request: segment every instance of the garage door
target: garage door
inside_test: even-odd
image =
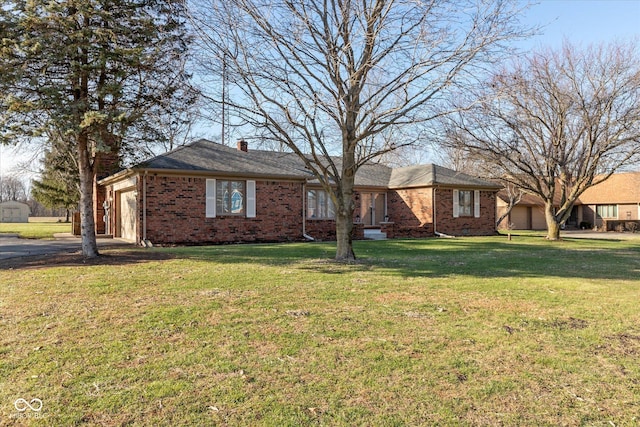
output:
[[[120,194],[120,237],[127,240],[136,241],[136,196],[135,191],[126,191],[121,193]]]

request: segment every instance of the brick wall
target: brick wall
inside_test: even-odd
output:
[[[205,197],[206,179],[197,177],[150,176],[146,177],[147,211],[147,237],[152,243],[171,244],[191,244],[237,242],[274,242],[303,240],[302,231],[302,184],[293,182],[265,181],[256,181],[256,218],[248,218],[237,216],[219,216],[212,218],[205,218]]]
[[[147,209],[146,222],[147,239],[156,244],[193,244],[243,242],[273,242],[302,241],[303,184],[298,182],[256,181],[256,219],[237,216],[219,216],[212,218],[205,218],[205,195],[206,179],[202,177],[191,177],[147,175],[146,180]],[[419,238],[430,237],[434,235],[433,212],[433,189],[428,188],[391,191],[387,192],[387,210],[390,222],[380,225],[389,238]],[[490,235],[495,233],[496,195],[495,191],[481,191],[481,218],[467,217],[453,218],[453,190],[439,189],[435,191],[437,207],[437,231],[453,235]],[[317,240],[328,241],[335,240],[335,222],[331,220],[307,220],[306,233]],[[143,180],[139,179],[137,187],[137,203],[138,208],[137,225],[139,240],[143,237]],[[364,224],[354,224],[353,240],[364,239]],[[112,228],[116,236],[118,224],[112,215]],[[116,200],[115,194],[110,190],[106,197]],[[113,213],[117,212],[118,206],[113,206]]]
[[[389,224],[381,224],[381,231],[386,233],[388,238],[421,238],[433,236],[433,211],[432,196],[433,192],[432,188],[419,188],[415,189],[406,189],[387,192],[387,211],[389,218]]]
[[[312,237],[317,241],[336,241],[336,229],[335,220],[319,220],[309,219],[306,224],[306,234]],[[354,223],[352,231],[352,240],[364,240],[364,225],[361,223]]]
[[[435,197],[437,206],[436,230],[441,233],[457,236],[474,235],[493,235],[496,231],[495,223],[496,217],[496,191],[480,191],[480,217],[453,217],[453,190],[447,189],[437,189]]]

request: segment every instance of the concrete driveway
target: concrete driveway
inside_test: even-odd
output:
[[[601,232],[589,230],[561,230],[560,236],[566,238],[594,239],[621,240],[638,240],[640,243],[640,233],[621,232],[623,233],[609,231],[611,232]]]
[[[64,234],[56,235],[55,240],[30,239],[21,239],[15,234],[0,234],[0,260],[18,257],[22,257],[38,255],[46,255],[64,252],[74,252],[82,250],[81,239],[69,234]],[[106,246],[123,245],[131,245],[133,244],[120,239],[101,238],[97,240],[99,249]]]

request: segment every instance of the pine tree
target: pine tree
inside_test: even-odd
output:
[[[41,177],[32,181],[31,193],[33,198],[46,207],[51,208],[62,208],[66,210],[66,222],[70,221],[70,211],[77,207],[80,198],[79,187],[79,177],[77,165],[72,154],[62,151],[59,145],[50,142],[51,149],[45,152],[41,173]]]
[[[104,159],[120,159],[122,153],[146,138],[144,119],[146,111],[161,105],[172,105],[179,111],[180,100],[178,94],[187,79],[182,70],[188,42],[185,28],[183,2],[171,0],[75,0],[59,1],[31,0],[7,0],[0,10],[0,142],[11,143],[22,140],[33,141],[53,134],[77,159],[80,194],[81,229],[83,254],[88,257],[98,256],[95,233],[93,197],[94,185]]]

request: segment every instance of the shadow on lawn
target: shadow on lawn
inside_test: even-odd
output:
[[[294,264],[299,268],[327,274],[338,274],[378,270],[404,277],[448,277],[453,275],[480,277],[564,277],[607,280],[640,278],[640,245],[636,242],[568,239],[564,241],[550,242],[538,237],[523,237],[510,242],[505,239],[487,238],[432,239],[372,241],[353,242],[358,260],[352,264],[340,264],[330,260],[335,253],[335,243],[319,243],[270,245],[234,245],[211,247],[176,248],[178,257],[229,264],[256,263],[272,266]]]
[[[72,252],[64,252],[47,255],[18,257],[0,260],[0,270],[19,269],[35,269],[55,267],[78,267],[102,265],[115,265],[136,264],[160,260],[176,259],[176,255],[169,252],[149,251],[139,248],[133,249],[103,250],[98,258],[85,258],[80,251]]]
[[[369,271],[379,271],[404,277],[436,277],[465,276],[485,278],[496,277],[564,277],[607,280],[622,279],[634,280],[640,278],[640,243],[629,241],[615,242],[611,241],[570,239],[558,242],[550,242],[538,237],[520,237],[514,241],[498,238],[423,239],[409,240],[363,241],[353,242],[358,260],[352,264],[342,264],[331,261],[335,253],[335,243],[303,243],[201,246],[143,249],[121,249],[105,250],[101,256],[95,259],[86,259],[79,253],[66,253],[48,256],[17,258],[0,261],[0,270],[23,268],[43,268],[61,266],[123,265],[174,259],[183,259],[232,265],[237,264],[253,263],[271,266],[291,265],[301,269],[329,274],[339,274]]]

